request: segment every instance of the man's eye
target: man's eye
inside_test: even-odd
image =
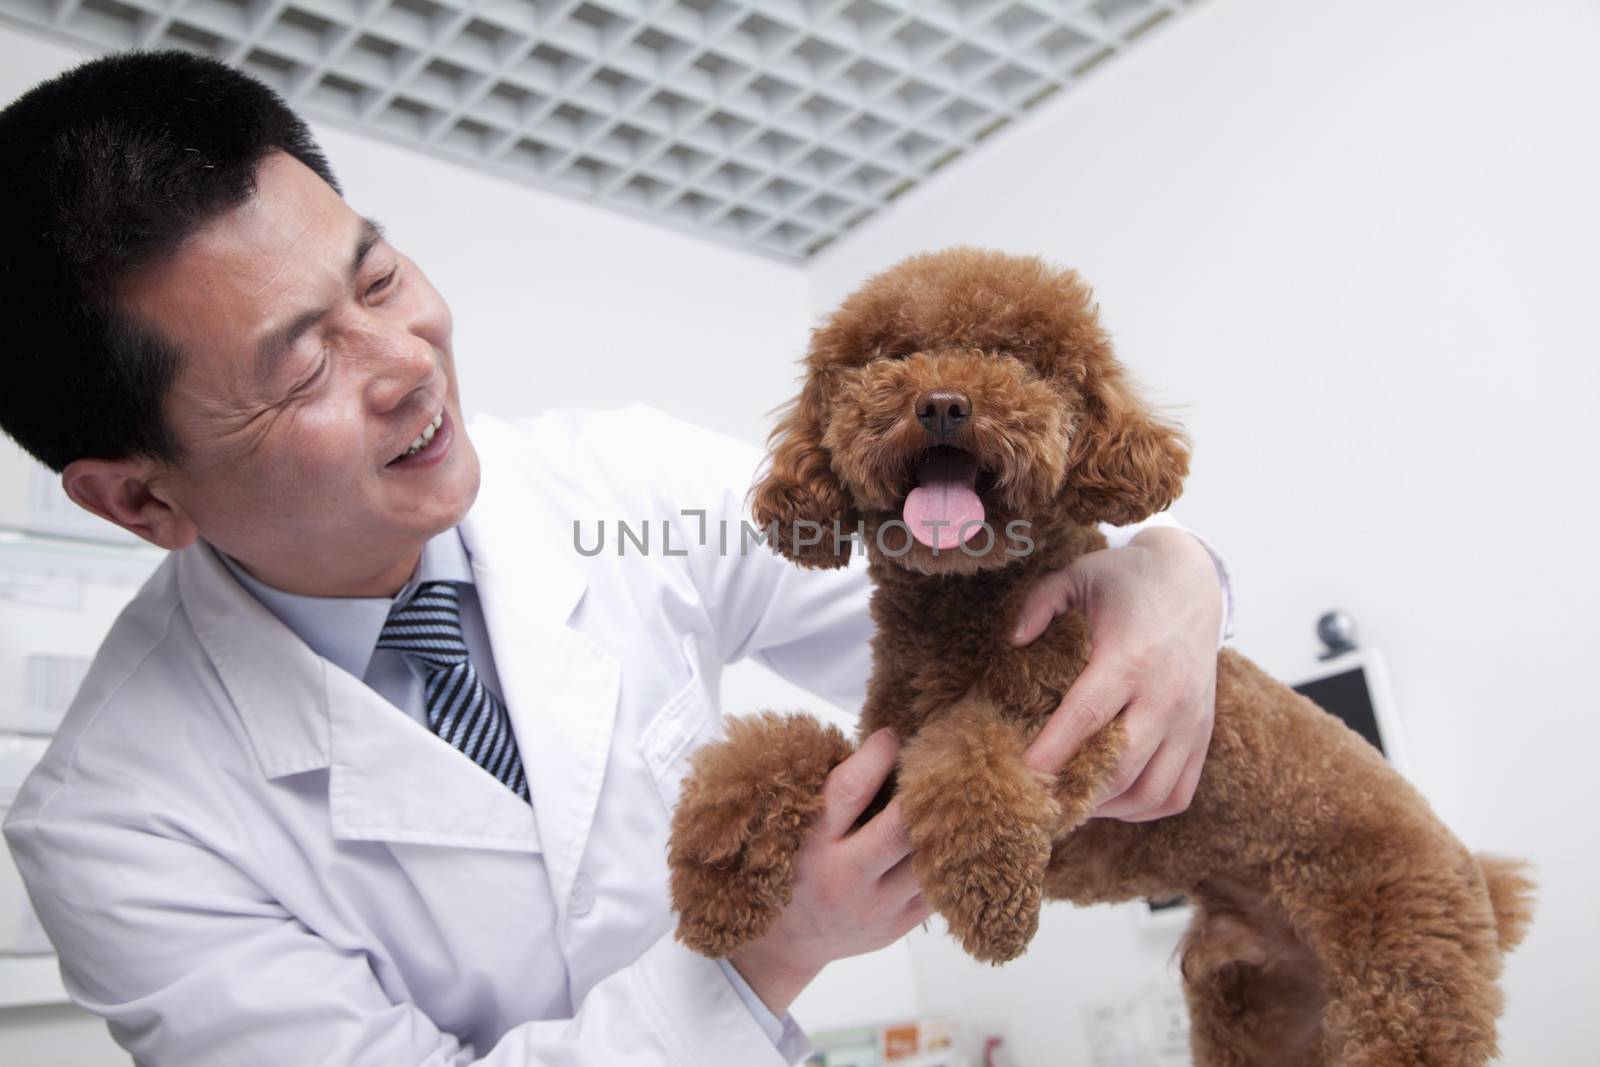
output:
[[[318,382],[325,375],[330,363],[325,351],[315,369],[308,375],[300,380],[298,384],[294,386],[290,393],[291,397],[298,396],[304,393]]]
[[[371,298],[377,295],[386,289],[394,279],[397,271],[392,269],[391,271],[370,286],[367,291],[367,297]]]

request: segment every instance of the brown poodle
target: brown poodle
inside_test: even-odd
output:
[[[1356,733],[1231,650],[1219,653],[1214,736],[1193,805],[1181,815],[1144,824],[1088,817],[1125,741],[1121,721],[1112,721],[1052,782],[1025,769],[1021,754],[1089,658],[1089,634],[1082,614],[1063,614],[1029,647],[1013,647],[1006,634],[1031,580],[1105,544],[1096,523],[1130,524],[1165,508],[1178,496],[1189,464],[1185,437],[1143,405],[1115,359],[1083,282],[1036,259],[962,249],[915,257],[870,280],[813,334],[803,391],[774,431],[771,470],[754,489],[754,515],[786,556],[808,567],[845,566],[858,534],[874,581],[874,667],[859,736],[889,725],[904,741],[896,785],[924,893],[971,956],[996,963],[1019,956],[1035,933],[1042,897],[1083,904],[1188,895],[1196,911],[1180,953],[1197,1065],[1479,1066],[1495,1055],[1501,961],[1530,921],[1532,885],[1515,861],[1473,856],[1437,819],[1424,799]],[[763,933],[789,901],[791,862],[821,805],[823,779],[852,749],[840,733],[805,717],[766,715],[731,723],[728,738],[699,752],[675,815],[669,860],[681,939],[716,958]]]

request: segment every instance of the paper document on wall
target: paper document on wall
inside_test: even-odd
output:
[[[14,956],[48,954],[52,949],[33,910],[20,876],[8,853],[0,854],[0,956]],[[7,813],[23,781],[42,757],[48,743],[44,739],[0,734],[0,820]]]
[[[81,684],[94,653],[119,614],[164,558],[160,551],[133,546],[116,546],[0,532],[0,731],[41,735],[55,731]]]
[[[45,586],[69,587],[74,584],[91,584],[132,589],[141,584],[162,560],[165,554],[149,546],[115,547],[0,533],[0,583],[13,583],[15,588],[41,596]],[[73,595],[81,600],[81,593]]]
[[[42,757],[48,745],[47,739],[0,732],[0,808],[9,808],[24,780]]]
[[[24,687],[20,728],[22,732],[32,734],[52,734],[60,724],[70,704],[88,671],[92,658],[86,655],[33,653],[26,656],[24,662]]]
[[[1088,1062],[1092,1067],[1183,1067],[1189,1063],[1188,1017],[1182,990],[1174,975],[1169,974],[1161,980],[1149,983],[1128,996],[1084,1006],[1089,1055]]]
[[[49,955],[55,951],[21,884],[20,877],[8,862],[11,872],[16,878],[19,890],[17,907],[6,909],[5,916],[15,924],[9,936],[0,933],[0,954],[15,956]]]
[[[24,607],[40,607],[72,611],[80,609],[83,603],[83,590],[81,582],[65,581],[41,575],[0,569],[0,605],[13,604]]]

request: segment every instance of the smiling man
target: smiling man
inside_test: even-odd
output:
[[[861,703],[871,633],[864,568],[802,572],[764,550],[719,552],[715,537],[677,554],[579,554],[572,523],[616,515],[662,522],[689,508],[737,529],[760,452],[640,406],[609,412],[556,411],[518,424],[462,418],[448,307],[420,269],[347,204],[306,127],[263,85],[220,64],[181,53],[139,53],[99,59],[35,88],[0,114],[0,301],[13,336],[0,427],[56,472],[74,501],[172,553],[113,627],[53,744],[8,814],[4,830],[73,993],[142,1064],[688,1064],[739,1067],[797,1061],[806,1048],[787,1006],[829,961],[889,944],[925,918],[896,806],[851,829],[895,763],[897,740],[877,733],[828,778],[826,815],[797,863],[792,904],[769,935],[726,961],[702,960],[672,940],[663,855],[670,810],[690,752],[716,732],[718,672],[748,655],[844,707]],[[1083,609],[1095,633],[1095,659],[1029,752],[1035,768],[1052,773],[1103,723],[1122,713],[1133,743],[1102,817],[1153,818],[1183,810],[1195,790],[1210,732],[1217,637],[1227,613],[1222,567],[1193,536],[1169,526],[1110,532],[1114,544],[1040,584],[1018,622],[1018,641],[1032,640],[1060,610]]]

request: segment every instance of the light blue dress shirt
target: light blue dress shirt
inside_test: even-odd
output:
[[[352,598],[307,596],[283,592],[260,581],[224,553],[216,553],[246,589],[314,652],[365,682],[375,691],[426,727],[425,676],[419,668],[396,650],[375,647],[391,610],[409,600],[423,581],[446,581],[458,583],[461,625],[471,660],[481,680],[496,697],[503,697],[468,555],[457,529],[453,528],[431,538],[425,545],[415,572],[395,597]]]
[[[461,622],[469,656],[481,680],[497,697],[503,698],[468,553],[456,527],[432,537],[424,546],[416,571],[394,597],[355,598],[315,597],[284,592],[261,582],[225,553],[214,550],[226,567],[251,594],[314,652],[361,680],[393,704],[427,728],[424,674],[399,651],[375,647],[391,610],[407,601],[422,582],[449,581],[458,585]],[[722,959],[723,972],[779,1051],[794,1060],[807,1044],[792,1015],[780,1020],[769,1010],[734,967]]]

